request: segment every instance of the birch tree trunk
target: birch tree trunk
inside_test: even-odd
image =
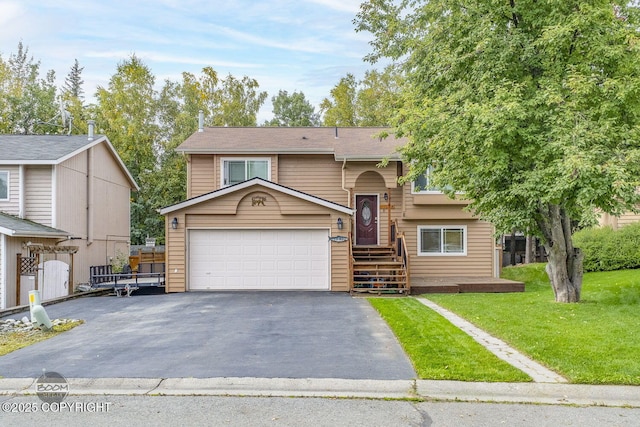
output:
[[[573,247],[571,235],[571,220],[559,205],[547,205],[540,208],[542,217],[538,222],[545,239],[544,245],[548,256],[546,271],[549,277],[555,296],[556,302],[574,303],[580,301],[583,272],[583,255],[580,250]]]

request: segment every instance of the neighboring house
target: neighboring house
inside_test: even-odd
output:
[[[632,212],[625,212],[619,216],[615,216],[608,214],[602,214],[599,219],[600,226],[609,226],[616,230],[623,226],[631,224],[640,221],[640,215]]]
[[[49,297],[72,293],[74,284],[89,282],[89,266],[108,264],[115,257],[128,255],[130,232],[130,192],[139,188],[106,136],[94,135],[90,126],[89,136],[35,135],[0,135],[0,309],[28,303],[28,291],[38,283],[38,288]],[[58,275],[59,283],[48,285],[49,280]],[[51,272],[45,264],[58,265]],[[22,256],[22,266],[18,265],[18,253]],[[19,280],[21,295],[17,295]],[[74,269],[68,268],[72,260]]]
[[[501,248],[496,248],[492,224],[477,219],[464,209],[467,201],[450,199],[428,184],[428,172],[419,182],[400,186],[397,179],[407,171],[396,149],[407,141],[392,137],[381,139],[375,136],[384,129],[368,128],[202,127],[176,149],[187,157],[187,200],[160,210],[166,219],[167,292],[250,289],[299,289],[382,292],[394,290],[406,293],[410,284],[414,288],[457,280],[486,283],[499,275]],[[379,165],[384,159],[389,160],[385,167]]]

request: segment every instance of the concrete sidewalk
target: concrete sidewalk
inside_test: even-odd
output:
[[[429,300],[422,298],[415,298],[424,305],[435,311],[464,332],[499,358],[505,361],[530,376],[534,382],[549,383],[565,383],[568,381],[558,374],[533,360],[511,347],[503,341],[490,335],[484,331],[478,328],[468,321]]]
[[[561,405],[607,406],[616,407],[640,407],[640,386],[616,386],[539,383],[478,383],[454,381],[416,380],[377,380],[258,378],[110,378],[94,379],[68,378],[69,395],[97,395],[238,396],[357,398],[388,399],[411,399],[507,403],[527,403]],[[0,379],[0,402],[15,396],[35,395],[35,378]]]

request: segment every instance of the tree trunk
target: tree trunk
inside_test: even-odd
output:
[[[540,208],[541,217],[538,222],[545,240],[544,244],[548,257],[548,263],[546,268],[555,296],[556,302],[572,303],[580,301],[583,272],[583,255],[580,250],[573,247],[571,232],[571,220],[559,205],[547,205]]]
[[[515,267],[516,263],[516,231],[514,228],[510,236],[510,265]]]
[[[534,262],[533,249],[534,244],[534,239],[531,235],[527,234],[525,244],[525,259],[524,263],[527,264]]]

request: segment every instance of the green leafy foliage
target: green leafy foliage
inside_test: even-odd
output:
[[[42,79],[40,75],[40,62],[34,62],[33,57],[29,56],[29,49],[19,42],[17,52],[11,54],[6,62],[0,56],[0,133],[24,134],[39,133],[59,133],[61,128],[48,122],[58,114],[58,105],[55,99],[56,94],[55,73],[50,69]]]
[[[291,94],[284,90],[280,90],[277,96],[271,97],[273,108],[274,118],[264,124],[268,126],[318,126],[320,122],[318,113],[315,113],[315,109],[305,97],[304,93],[295,91]]]
[[[340,81],[330,92],[330,98],[324,98],[320,105],[321,112],[323,115],[323,124],[326,126],[337,126],[348,127],[356,125],[355,109],[356,95],[356,89],[357,83],[354,75],[349,73],[344,77]]]
[[[377,70],[367,71],[363,80],[357,81],[354,75],[349,73],[330,91],[330,97],[324,98],[320,105],[321,113],[323,113],[323,125],[328,126],[389,126],[400,105],[400,90],[403,80],[401,70],[397,67],[390,65],[381,72]]]
[[[627,269],[640,268],[640,223],[634,223],[613,231],[612,227],[591,228],[578,231],[574,236],[574,243],[584,252],[584,267],[585,271],[609,271]]]
[[[461,191],[471,202],[469,208],[480,217],[493,223],[499,233],[517,229],[542,238],[550,258],[550,274],[558,300],[574,301],[580,298],[581,259],[575,255],[570,235],[578,224],[592,224],[596,208],[614,215],[633,208],[640,200],[640,116],[640,38],[637,31],[640,23],[639,7],[619,1],[581,1],[543,2],[532,0],[502,1],[490,0],[453,2],[445,0],[392,1],[371,0],[363,4],[355,22],[358,30],[374,33],[373,52],[367,59],[374,61],[385,56],[401,63],[406,76],[401,107],[393,122],[397,134],[407,136],[410,141],[402,151],[411,166],[403,182],[409,182],[433,166],[433,184],[452,196]]]

